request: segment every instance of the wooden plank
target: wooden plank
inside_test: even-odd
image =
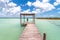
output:
[[[28,23],[21,36],[19,39],[20,40],[43,40],[41,35],[36,27],[34,23]]]
[[[22,13],[19,15],[35,15],[35,13]]]

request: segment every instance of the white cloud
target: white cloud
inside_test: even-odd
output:
[[[30,9],[28,9],[21,12],[22,13],[30,13]]]
[[[60,4],[60,0],[56,0],[56,2]]]
[[[13,13],[18,13],[16,12],[20,11],[20,7],[18,6],[19,7],[15,7],[11,9],[12,14]]]
[[[30,13],[35,13],[36,15],[37,11],[33,11]]]
[[[51,0],[43,0],[42,2],[46,3],[50,1]]]
[[[31,4],[33,3],[28,1],[27,5],[29,6],[33,5]]]
[[[17,5],[15,3],[11,2],[7,4],[9,5],[7,6],[14,7]]]
[[[55,9],[55,8],[52,4],[48,3],[41,2],[38,0],[35,2],[31,4],[37,8],[43,9],[43,11],[49,11]]]
[[[11,15],[15,16],[20,15],[21,7],[20,6],[16,6],[18,5],[12,2],[9,2],[9,0],[0,0],[0,9],[1,7],[0,11],[1,9],[0,13],[2,13],[0,15],[5,16],[3,15],[10,16],[8,15],[12,16]]]
[[[34,13],[41,13],[41,9],[37,9],[39,8],[35,9],[31,12]]]
[[[49,1],[51,0],[42,0],[42,2],[39,1],[41,0],[37,0],[34,2],[33,3],[28,1],[27,4],[29,6],[34,6],[36,8],[31,12],[34,13],[32,12],[36,13],[40,13],[43,12],[50,11],[54,9],[55,9],[54,5],[50,4]]]
[[[8,2],[12,0],[10,0],[0,0],[0,2]]]
[[[50,17],[54,17],[54,15],[50,15]]]
[[[1,14],[0,15],[1,16],[5,16],[7,15]]]
[[[0,5],[1,9],[3,7],[5,7],[5,3],[0,1]]]
[[[38,7],[40,6],[41,2],[39,1],[35,1],[37,2],[32,3],[33,6]]]
[[[54,6],[60,5],[60,0],[56,0],[56,2],[54,2]]]
[[[29,10],[31,9],[28,9],[21,12],[22,13],[36,13],[34,14],[39,13],[40,13],[40,9],[36,9],[32,11]]]
[[[8,13],[10,14],[8,15],[19,15],[21,10],[21,7],[19,6],[11,8],[10,8],[5,11]]]
[[[22,13],[36,13],[34,14],[39,13],[40,13],[40,9],[36,9],[32,11],[29,10],[31,9],[28,9],[21,12]]]
[[[40,9],[36,9],[36,12],[40,13]]]
[[[57,6],[59,4],[56,2],[54,2],[54,6]]]

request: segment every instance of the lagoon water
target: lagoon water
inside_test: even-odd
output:
[[[25,27],[21,27],[20,23],[20,19],[0,19],[0,40],[18,40],[22,33]],[[36,26],[43,37],[43,33],[46,33],[46,40],[60,40],[60,20],[48,20],[36,19],[35,24],[36,22]]]

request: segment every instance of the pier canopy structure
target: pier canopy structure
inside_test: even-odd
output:
[[[23,25],[25,25],[29,23],[35,23],[35,13],[21,13],[20,16],[20,23]],[[28,22],[30,18],[29,16],[32,16],[31,18],[32,20],[32,22]],[[27,17],[26,18],[26,16],[27,16]]]

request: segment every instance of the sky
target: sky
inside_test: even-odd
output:
[[[60,19],[60,0],[0,0],[0,17],[20,17],[20,13],[29,13],[27,12],[31,13],[35,13],[36,15],[36,17],[59,17]]]

